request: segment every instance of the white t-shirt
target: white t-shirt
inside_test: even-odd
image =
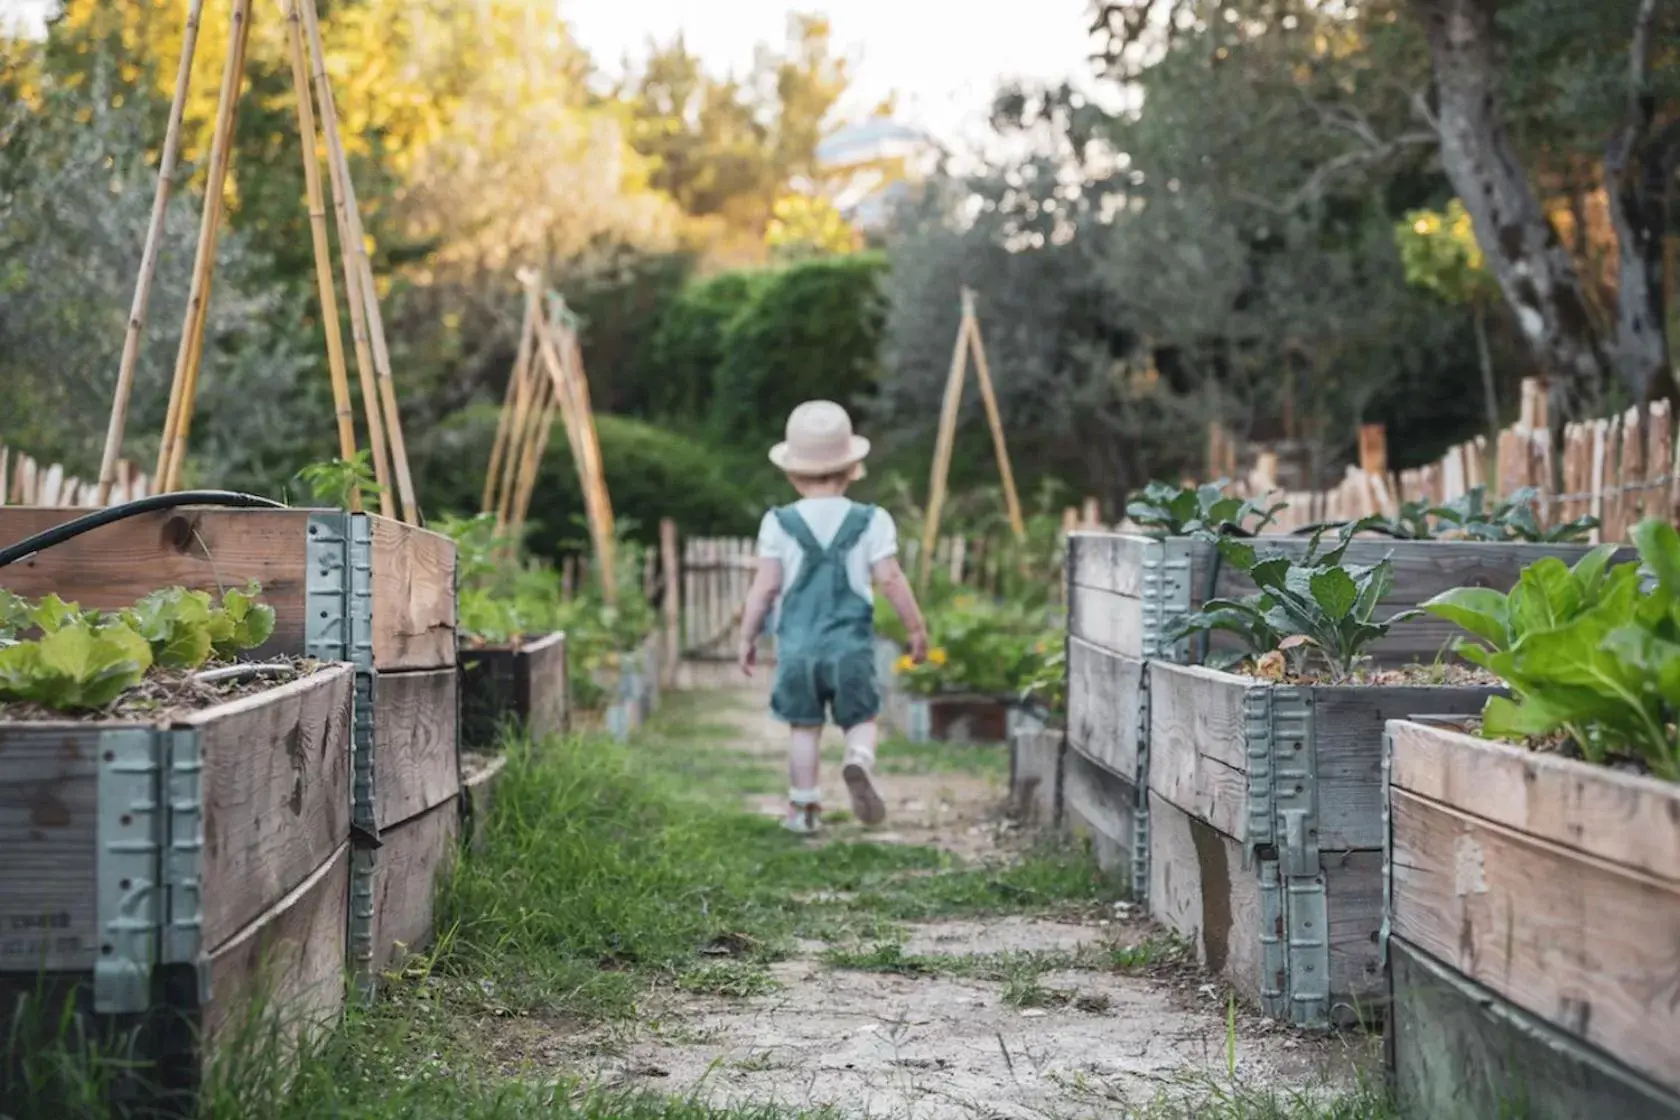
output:
[[[877,508],[871,522],[856,546],[845,556],[845,566],[850,584],[860,597],[873,603],[872,568],[876,563],[898,553],[896,526],[892,518],[885,510]],[[760,558],[780,560],[782,577],[777,603],[779,614],[780,596],[796,581],[803,558],[803,550],[799,544],[782,526],[772,510],[765,515],[758,535],[758,554]],[[856,503],[843,496],[800,499],[793,507],[804,521],[819,545],[826,547],[834,538],[845,518]]]

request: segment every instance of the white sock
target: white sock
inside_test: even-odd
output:
[[[788,770],[790,785],[795,790],[813,790],[819,786],[819,773],[821,728],[792,727],[790,738]]]
[[[846,748],[845,755],[847,762],[857,762],[869,769],[873,769],[878,738],[878,727],[876,722],[872,720],[854,726],[846,731],[844,736]]]

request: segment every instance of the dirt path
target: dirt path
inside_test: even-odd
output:
[[[636,1028],[602,1028],[582,1037],[520,1040],[518,1049],[544,1051],[556,1065],[582,1067],[609,1085],[698,1095],[717,1104],[833,1105],[847,1115],[895,1118],[1153,1116],[1164,1094],[1197,1098],[1214,1086],[1314,1088],[1345,1081],[1359,1047],[1300,1035],[1229,1007],[1225,991],[1197,974],[1156,930],[1120,903],[1109,914],[1073,919],[1026,915],[987,920],[944,920],[910,925],[907,939],[890,947],[850,946],[860,960],[835,959],[836,947],[809,941],[772,969],[776,990],[741,998],[658,990],[649,994]],[[1029,841],[1002,816],[1003,780],[994,771],[899,773],[884,753],[882,787],[890,808],[887,825],[869,836],[877,842],[938,846],[972,863],[1014,860]],[[775,768],[783,754],[782,729],[766,718],[754,693],[718,692],[707,714],[739,729],[739,749]],[[825,807],[847,805],[835,765],[825,747]],[[784,801],[774,794],[749,799],[753,810],[779,815]],[[857,825],[843,822],[828,830],[829,842],[863,835]]]

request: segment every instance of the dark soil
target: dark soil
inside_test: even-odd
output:
[[[324,663],[300,658],[278,658],[263,662],[263,673],[205,682],[197,677],[199,673],[230,667],[233,663],[208,664],[198,670],[186,671],[152,668],[139,685],[125,693],[107,708],[85,711],[64,712],[33,704],[0,702],[0,722],[90,722],[169,723],[226,702],[298,680],[319,670]]]

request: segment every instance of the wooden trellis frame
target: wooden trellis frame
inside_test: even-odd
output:
[[[344,296],[349,309],[355,356],[374,472],[381,489],[381,513],[404,520],[417,525],[419,514],[403,438],[387,344],[363,228],[326,67],[325,51],[314,0],[285,0],[285,12],[316,274],[332,386],[339,453],[347,461],[356,454],[355,425],[326,224],[326,198],[321,184],[318,145],[324,146],[340,251]],[[252,0],[233,0],[226,61],[223,69],[208,161],[208,179],[186,310],[154,480],[158,493],[178,489],[194,412],[215,259],[252,18]],[[102,459],[99,496],[104,503],[117,480],[117,469],[166,210],[178,161],[181,125],[204,0],[191,0],[151,217],[133,300]],[[360,506],[359,495],[351,493],[352,509]]]
[[[938,537],[963,392],[967,361],[972,352],[976,376],[992,437],[1003,488],[1007,515],[1016,540],[1025,539],[1025,527],[1000,415],[985,353],[972,290],[964,286],[961,290],[962,313],[943,401],[918,564],[918,583],[924,591],[935,561],[934,552]]]

